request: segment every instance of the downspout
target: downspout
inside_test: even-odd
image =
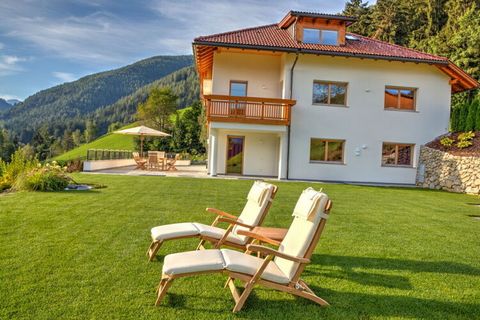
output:
[[[287,127],[287,160],[286,177],[287,181],[289,179],[289,175],[290,157],[290,142],[291,132],[290,127],[290,123]],[[295,59],[290,70],[290,90],[289,95],[290,101],[293,97],[293,81],[294,69],[298,60],[299,55],[298,50],[295,57]],[[290,116],[291,118],[291,114],[290,112]]]

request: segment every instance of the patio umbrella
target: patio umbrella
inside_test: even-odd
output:
[[[116,134],[133,135],[141,136],[140,137],[141,147],[141,151],[140,156],[144,155],[143,154],[143,141],[145,136],[156,136],[163,137],[170,136],[170,134],[165,133],[161,131],[150,128],[142,125],[142,126],[135,127],[127,129],[117,131],[113,132]]]

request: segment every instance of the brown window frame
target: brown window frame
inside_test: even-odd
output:
[[[386,142],[385,142],[382,143],[381,158],[381,165],[384,167],[395,167],[412,168],[414,167],[413,160],[414,160],[415,148],[415,144],[409,143]],[[398,157],[399,153],[398,150],[399,146],[409,146],[413,149],[412,150],[410,157],[410,165],[406,165],[398,164]],[[384,164],[383,161],[383,152],[385,145],[394,145],[395,147],[395,156],[396,154],[395,160],[395,164]]]
[[[301,42],[307,44],[317,44],[324,45],[339,46],[340,40],[339,41],[340,34],[340,30],[336,28],[329,28],[307,27],[303,27],[302,30],[302,37]],[[306,42],[305,41],[304,34],[305,29],[318,31],[318,43]],[[324,43],[324,38],[323,31],[329,31],[336,32],[336,43],[334,44],[328,44]]]
[[[310,138],[310,152],[309,159],[310,163],[316,163],[337,164],[345,164],[345,146],[346,140],[342,139],[335,139],[315,138]],[[311,157],[311,146],[312,140],[319,140],[326,143],[325,145],[325,149],[324,160],[312,160]],[[339,161],[328,160],[328,143],[330,142],[341,142],[342,144],[342,153],[341,160]]]
[[[384,108],[385,110],[406,111],[417,111],[417,92],[418,88],[413,87],[397,86],[386,85],[384,91]],[[413,108],[411,109],[400,108],[401,99],[401,90],[409,90],[413,91]],[[386,101],[385,97],[387,88],[388,89],[393,89],[398,90],[397,101],[397,106],[395,107],[387,107],[386,105]]]
[[[348,88],[348,82],[335,81],[315,80],[314,79],[312,86],[312,103],[313,105],[334,106],[345,107],[347,106]],[[313,87],[315,83],[319,84],[328,85],[328,96],[327,103],[323,103],[315,102],[313,101],[314,95],[313,91]],[[334,104],[330,103],[331,99],[331,85],[344,85],[345,87],[345,96],[344,103],[342,104]]]

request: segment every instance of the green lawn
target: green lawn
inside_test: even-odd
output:
[[[88,192],[20,193],[0,195],[0,319],[295,319],[414,319],[477,319],[480,315],[480,223],[468,215],[480,215],[480,208],[468,203],[480,203],[479,197],[416,189],[367,187],[329,184],[278,182],[279,191],[265,225],[288,227],[296,199],[305,187],[324,188],[334,201],[332,213],[321,240],[303,277],[319,295],[332,304],[324,309],[306,300],[263,288],[256,289],[238,316],[231,313],[234,304],[228,289],[223,289],[224,275],[211,275],[176,280],[161,307],[154,307],[155,288],[158,283],[164,254],[196,248],[197,240],[189,239],[167,243],[161,250],[157,261],[148,264],[145,253],[150,241],[148,232],[152,226],[183,221],[211,222],[212,216],[204,212],[204,207],[211,206],[238,213],[252,181],[93,175],[75,175],[77,181],[106,184],[106,188]]]
[[[134,136],[116,134],[108,133],[89,143],[84,144],[52,159],[53,160],[59,160],[63,161],[74,160],[84,158],[87,156],[87,149],[98,149],[121,150],[134,150]],[[135,126],[135,124],[131,124],[120,129],[123,129]]]

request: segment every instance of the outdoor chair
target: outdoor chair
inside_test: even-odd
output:
[[[147,168],[145,168],[147,161],[147,160],[141,158],[138,152],[133,152],[132,154],[135,162],[136,162],[137,169],[145,170]]]
[[[206,241],[218,248],[223,245],[244,250],[251,241],[251,237],[239,234],[239,230],[252,230],[253,228],[262,224],[265,217],[277,192],[277,187],[271,184],[259,181],[255,181],[248,194],[246,204],[241,214],[237,217],[229,213],[213,208],[207,208],[206,211],[215,214],[216,217],[211,225],[193,222],[169,224],[155,227],[151,229],[151,234],[152,242],[147,252],[148,259],[152,261],[163,243],[168,240],[197,237],[201,239],[196,250],[203,249]],[[225,230],[216,226],[221,222],[225,222],[230,225]]]
[[[166,170],[169,171],[177,171],[177,169],[175,165],[180,156],[179,154],[175,154],[175,156],[167,159],[166,164]]]
[[[323,230],[331,208],[332,203],[326,194],[308,188],[303,192],[298,201],[293,212],[294,217],[285,237],[277,250],[264,246],[253,244],[249,244],[245,253],[227,249],[216,249],[169,254],[165,257],[162,272],[162,277],[157,292],[156,306],[160,303],[175,279],[209,273],[223,273],[229,276],[225,285],[229,287],[236,303],[233,312],[239,312],[255,285],[259,285],[293,294],[310,300],[323,306],[328,305],[326,301],[316,295],[300,277],[308,263]],[[233,281],[238,280],[245,284],[243,292],[239,293]],[[251,232],[242,230],[237,233],[255,237]],[[263,258],[252,256],[253,251],[266,256]]]
[[[149,170],[159,170],[163,169],[163,164],[160,163],[159,160],[157,152],[150,152],[149,150],[148,155],[148,159],[147,166]]]

